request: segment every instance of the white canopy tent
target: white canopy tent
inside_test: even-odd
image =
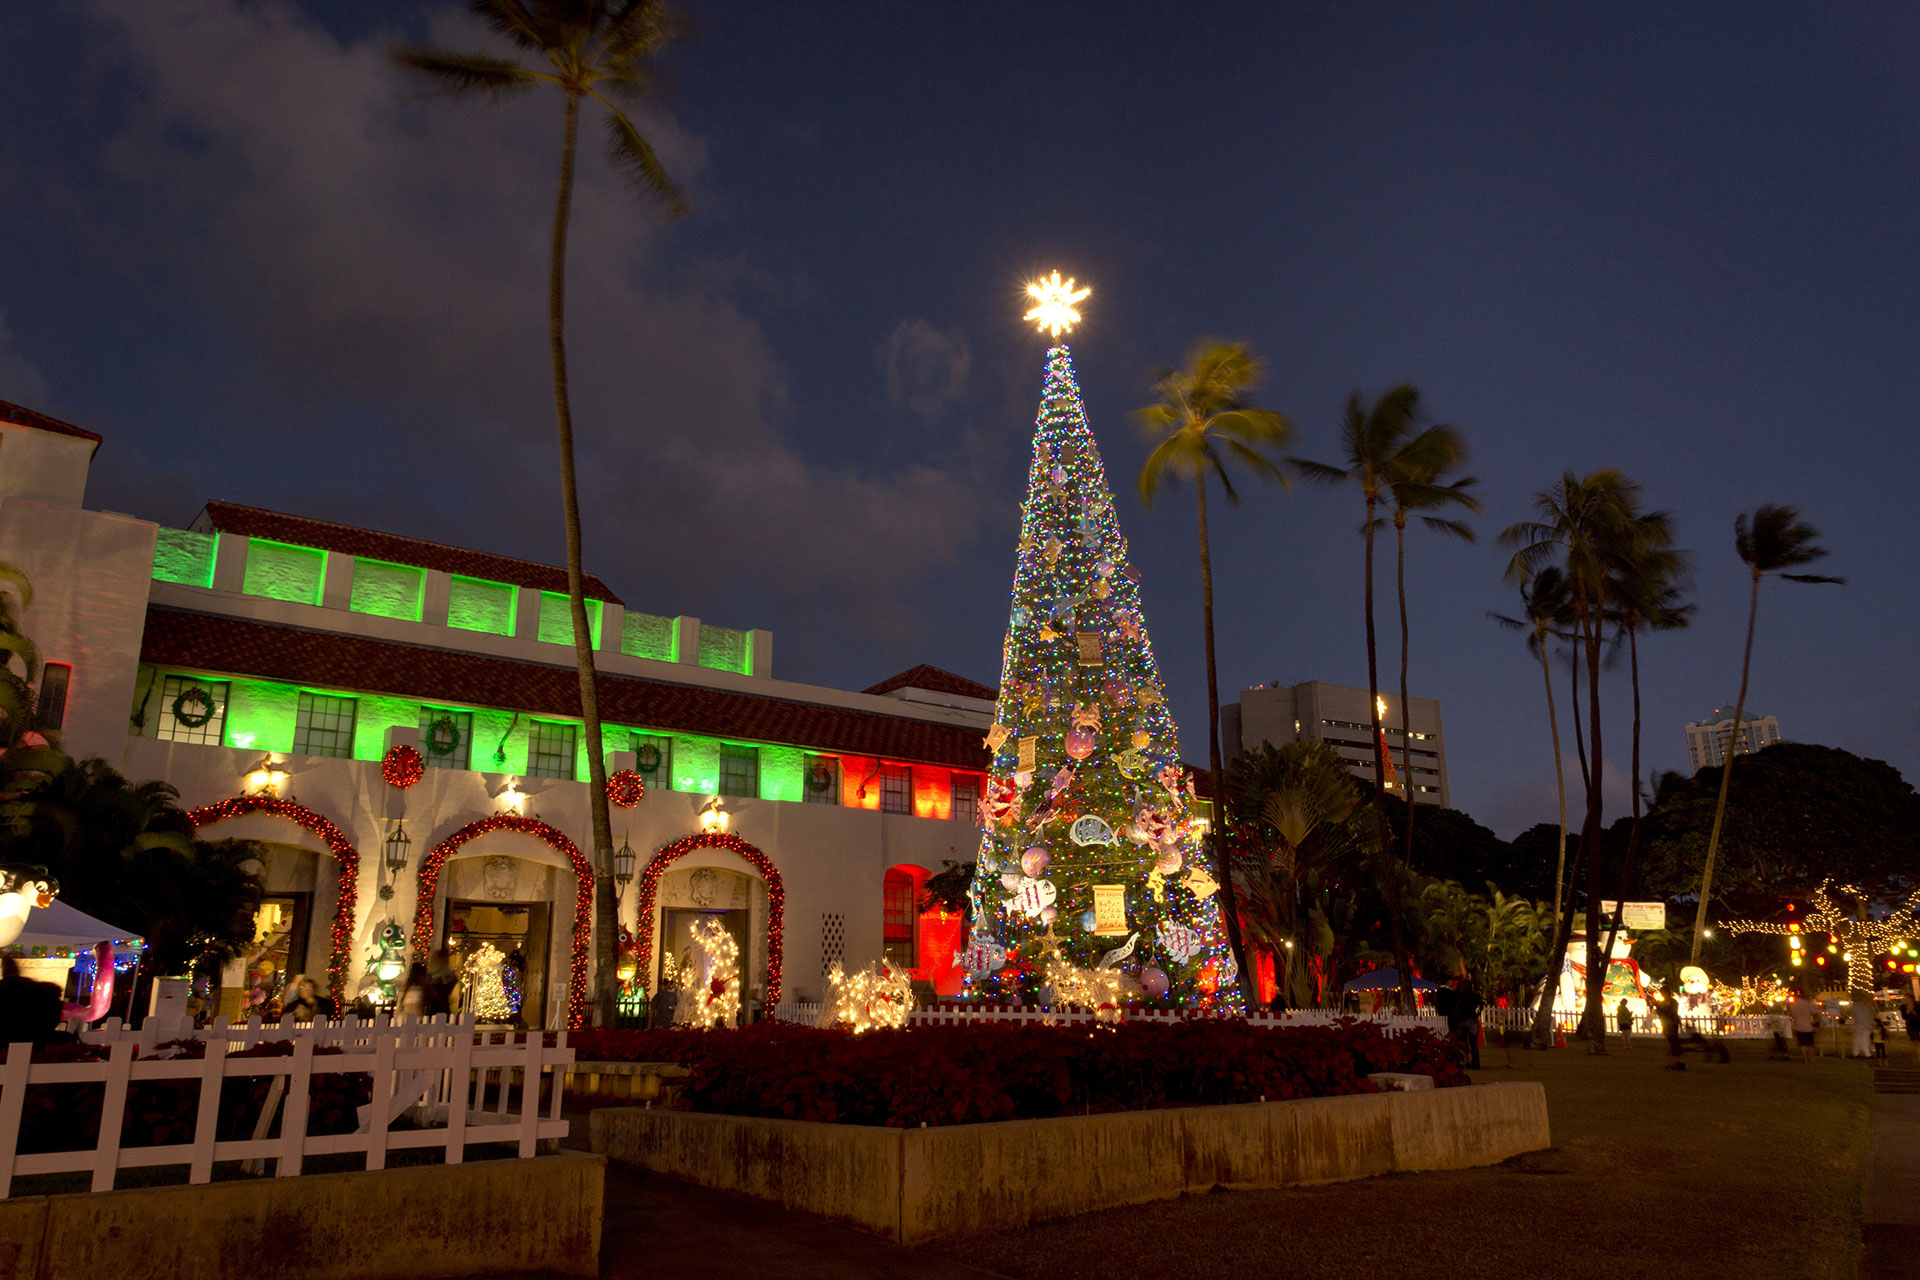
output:
[[[48,906],[31,911],[22,930],[13,943],[3,949],[5,953],[19,957],[48,956],[78,956],[101,942],[112,943],[117,954],[136,954],[144,944],[144,939],[128,931],[98,920],[55,898]]]

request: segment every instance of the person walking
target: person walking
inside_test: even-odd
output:
[[[1481,1070],[1479,1043],[1480,1016],[1484,1003],[1468,975],[1462,974],[1455,982],[1445,1007],[1450,1033],[1456,1037],[1463,1037],[1471,1070]]]
[[[1815,1055],[1815,1035],[1818,1006],[1806,996],[1804,990],[1796,990],[1793,998],[1788,1004],[1787,1009],[1795,1039],[1804,1063],[1811,1064]]]
[[[1619,1001],[1616,1008],[1616,1024],[1623,1048],[1630,1043],[1630,1039],[1633,1029],[1634,1017],[1627,998],[1623,996]]]
[[[1672,991],[1663,991],[1656,1006],[1656,1013],[1667,1043],[1669,1062],[1664,1070],[1685,1070],[1680,1022],[1680,1011],[1677,998]]]
[[[317,987],[311,978],[303,973],[296,975],[288,985],[281,999],[281,1021],[312,1022],[318,1011]]]
[[[434,984],[428,968],[425,964],[416,961],[410,966],[398,1003],[398,1011],[402,1016],[410,1015],[416,1018],[425,1018],[433,998]]]

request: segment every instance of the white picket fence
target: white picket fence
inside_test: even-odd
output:
[[[395,1027],[219,1028],[228,1034],[203,1035],[205,1058],[137,1056],[139,1033],[114,1029],[107,1060],[87,1063],[33,1063],[31,1044],[10,1044],[0,1075],[0,1200],[10,1196],[16,1176],[90,1171],[92,1191],[112,1190],[119,1169],[187,1165],[192,1184],[210,1182],[215,1162],[247,1160],[249,1172],[261,1172],[269,1159],[280,1177],[297,1176],[308,1156],[364,1151],[367,1170],[384,1169],[389,1150],[440,1147],[448,1164],[461,1163],[469,1143],[514,1143],[520,1158],[535,1156],[540,1142],[566,1137],[571,1123],[560,1117],[566,1069],[575,1059],[564,1032],[548,1047],[541,1032],[473,1034],[471,1026],[431,1021]],[[99,1137],[95,1149],[32,1154],[17,1152],[26,1093],[32,1085],[104,1083]],[[168,1078],[200,1081],[192,1141],[163,1146],[125,1148],[120,1145],[130,1084]],[[344,1072],[371,1076],[371,1101],[360,1109],[357,1132],[337,1135],[307,1134],[312,1077]],[[223,1082],[229,1078],[274,1077],[251,1139],[217,1141],[217,1124]],[[291,1056],[236,1058],[229,1053],[262,1040],[292,1040]],[[408,1111],[425,1127],[395,1131],[392,1124]],[[551,1073],[550,1106],[541,1114],[541,1080]],[[331,1042],[346,1051],[316,1057],[315,1049]],[[280,1113],[281,1136],[268,1137],[275,1113]],[[519,1112],[512,1111],[512,1085],[520,1083]]]
[[[1390,1035],[1413,1029],[1425,1029],[1444,1035],[1447,1027],[1443,1019],[1428,1016],[1360,1015],[1331,1010],[1291,1010],[1280,1014],[1260,1009],[1244,1015],[1195,1013],[1168,1009],[1128,1009],[1125,1014],[1125,1021],[1167,1023],[1207,1017],[1243,1017],[1251,1025],[1274,1028],[1330,1025],[1343,1020],[1374,1024]],[[913,1010],[908,1017],[909,1027],[945,1026],[984,1021],[1024,1024],[1080,1024],[1094,1021],[1094,1014],[1079,1009],[1055,1010],[1039,1006],[943,1002]],[[817,1026],[822,1007],[819,1002],[783,1002],[774,1010],[774,1021],[810,1026]]]
[[[1767,1039],[1773,1034],[1772,1015],[1759,1014],[1683,1017],[1680,1024],[1683,1033],[1730,1039]],[[1481,1015],[1483,1031],[1510,1030],[1531,1031],[1535,1010],[1521,1007],[1484,1009]],[[1555,1029],[1569,1035],[1578,1028],[1582,1015],[1580,1011],[1555,1010],[1553,1017]],[[1638,1036],[1659,1036],[1663,1033],[1657,1018],[1648,1016],[1636,1019],[1631,1033]],[[1605,1027],[1610,1035],[1617,1033],[1617,1020],[1609,1013]]]
[[[203,1027],[196,1027],[190,1019],[148,1017],[138,1029],[126,1028],[118,1018],[107,1019],[96,1029],[88,1030],[77,1020],[72,1025],[81,1041],[92,1044],[134,1043],[143,1055],[170,1041],[222,1039],[234,1047],[245,1048],[265,1042],[311,1039],[317,1044],[371,1049],[379,1035],[399,1036],[409,1046],[441,1042],[476,1034],[473,1014],[420,1016],[409,1014],[392,1017],[383,1013],[368,1019],[353,1017],[331,1020],[323,1015],[307,1022],[284,1018],[278,1022],[263,1022],[257,1017],[235,1024],[219,1016]]]

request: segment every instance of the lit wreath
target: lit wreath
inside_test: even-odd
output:
[[[634,808],[646,794],[643,779],[632,770],[622,769],[611,775],[606,781],[606,790],[609,801],[615,805],[624,809]]]
[[[419,751],[411,746],[403,743],[395,746],[382,758],[381,773],[387,783],[401,790],[409,789],[423,778],[425,770],[425,762]]]

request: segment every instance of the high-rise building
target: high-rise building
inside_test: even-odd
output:
[[[1322,741],[1334,747],[1355,777],[1373,782],[1375,744],[1367,690],[1314,681],[1288,686],[1272,683],[1243,691],[1239,702],[1221,707],[1223,748],[1231,758],[1266,742],[1278,746],[1301,740]],[[1382,720],[1392,768],[1387,781],[1390,791],[1411,795],[1419,802],[1451,807],[1439,701],[1415,696],[1408,699],[1408,731],[1411,736],[1411,776],[1403,776],[1403,743],[1398,695],[1382,692]]]
[[[1700,721],[1688,723],[1685,727],[1691,770],[1696,773],[1704,767],[1717,767],[1724,762],[1728,740],[1734,737],[1734,713],[1732,708],[1722,707],[1715,709]],[[1750,754],[1782,739],[1777,720],[1773,715],[1763,716],[1743,709],[1735,753]]]

